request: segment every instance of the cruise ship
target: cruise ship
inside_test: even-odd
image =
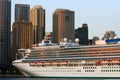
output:
[[[107,44],[82,46],[77,44],[77,42],[76,43],[66,42],[66,44],[62,45],[57,45],[50,42],[50,40],[46,40],[41,43],[43,44],[33,45],[34,46],[30,49],[18,49],[17,59],[14,62],[13,60],[13,65],[22,73],[27,77],[70,77],[86,77],[102,77],[107,78],[112,77],[119,78],[120,76],[120,48],[119,39],[117,44],[112,42],[117,40],[113,40],[111,41],[109,40],[104,42]],[[75,40],[77,41],[79,40]],[[110,43],[111,42],[113,43]]]

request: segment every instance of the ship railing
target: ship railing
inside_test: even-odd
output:
[[[29,64],[32,66],[39,65],[37,66],[42,65],[65,65],[69,63],[66,62],[30,62]]]
[[[87,63],[84,64],[80,63],[74,63],[76,62],[71,63],[64,61],[66,62],[31,62],[29,63],[31,67],[32,66],[80,66],[87,65],[91,65],[91,66],[95,64]]]
[[[102,66],[111,65],[120,65],[120,60],[116,58],[117,59],[107,60],[100,60],[96,61],[96,63],[94,64],[99,65],[104,65]]]
[[[97,60],[99,61],[85,62],[86,63],[78,62],[73,62],[67,61],[63,61],[59,62],[61,61],[57,61],[53,62],[55,61],[51,62],[38,62],[40,61],[36,62],[31,62],[29,63],[31,67],[32,66],[101,66],[114,65],[120,65],[120,61],[118,60],[110,60],[112,61],[108,60],[102,60],[104,61]]]

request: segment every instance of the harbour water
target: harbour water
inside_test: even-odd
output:
[[[120,79],[113,79],[115,78],[111,79],[107,79],[101,78],[103,79],[97,78],[88,78],[90,79],[84,78],[0,78],[0,80],[120,80]]]
[[[120,79],[113,79],[115,78],[110,79],[102,78],[103,79],[97,78],[0,78],[0,80],[120,80]]]

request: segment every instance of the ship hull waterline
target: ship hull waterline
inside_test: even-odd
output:
[[[36,66],[32,67],[28,65],[30,64],[24,64],[22,65],[18,63],[13,65],[22,73],[27,77],[34,77],[49,78],[120,78],[120,72],[101,72],[101,67],[103,66],[94,66],[92,67],[97,67],[97,69],[94,69],[94,72],[83,72],[86,71],[82,68],[87,66],[71,67],[58,67],[60,68],[56,67],[38,67]],[[77,70],[81,70],[80,72]]]

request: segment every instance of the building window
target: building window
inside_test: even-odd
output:
[[[66,21],[69,21],[70,19],[69,15],[68,17],[67,15],[65,18]]]
[[[3,39],[0,40],[2,43],[3,41]]]

